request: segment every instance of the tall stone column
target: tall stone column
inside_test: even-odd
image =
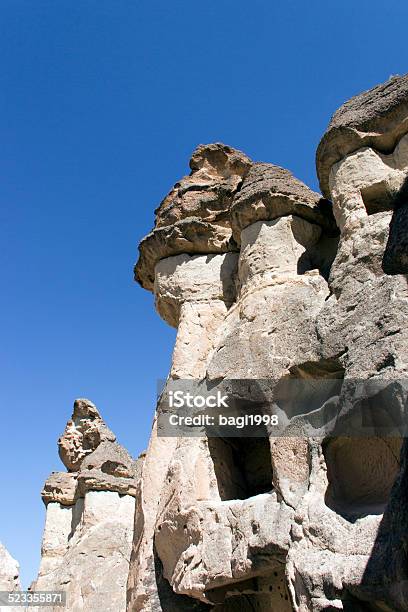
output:
[[[173,378],[243,379],[277,378],[290,373],[290,368],[305,360],[317,359],[320,347],[313,323],[329,292],[325,278],[336,248],[336,228],[327,202],[320,208],[320,198],[288,172],[267,164],[255,164],[247,173],[240,189],[232,198],[230,211],[235,242],[241,245],[237,276],[235,280],[236,254],[202,256],[183,254],[165,258],[156,263],[154,284],[157,309],[166,321],[178,328],[171,372]],[[142,587],[130,582],[130,600],[134,610],[168,609],[177,610],[189,609],[200,602],[237,605],[245,597],[265,611],[280,605],[281,610],[291,609],[281,566],[287,554],[293,511],[289,504],[299,497],[307,484],[307,452],[301,444],[276,444],[277,449],[272,459],[268,439],[251,442],[243,437],[242,458],[247,463],[242,474],[235,463],[234,450],[221,440],[182,438],[155,448],[157,437],[154,431],[144,470],[148,467],[149,455],[160,467],[160,475],[148,489],[156,493],[146,506],[144,525],[136,535],[135,559],[141,560],[133,575],[142,578]],[[156,556],[156,596],[152,574],[152,557]],[[288,505],[278,502],[283,490],[289,501]],[[262,464],[262,473],[249,482],[253,470],[259,471]],[[268,561],[263,556],[264,546],[272,552]],[[167,469],[163,469],[163,454],[167,452]]]
[[[281,438],[269,427],[265,435],[253,439],[245,429],[238,437],[159,438],[155,422],[138,490],[133,551],[128,583],[128,610],[134,612],[202,610],[243,610],[313,612],[362,609],[367,601],[375,608],[406,609],[405,526],[403,515],[406,457],[399,458],[400,440],[339,435],[339,425],[358,416],[359,402],[370,416],[401,414],[407,399],[403,384],[394,388],[397,377],[405,378],[408,365],[408,296],[405,276],[385,277],[382,263],[395,194],[402,188],[407,170],[408,77],[401,77],[351,100],[335,114],[316,155],[323,198],[281,167],[253,162],[238,152],[219,144],[198,147],[191,161],[191,174],[178,182],[157,210],[155,229],[142,241],[135,277],[145,289],[154,290],[159,314],[178,330],[169,380],[203,380],[207,388],[238,379],[242,384],[236,397],[249,412],[255,388],[264,379],[272,382],[269,408],[288,426]],[[353,394],[351,382],[357,378],[370,382],[387,381],[396,392],[387,398],[369,387],[359,396]],[[313,383],[301,397],[286,383],[298,380]],[[311,434],[300,427],[304,408]],[[386,562],[394,564],[388,578]],[[330,384],[322,394],[322,380]],[[387,529],[399,534],[390,539]]]
[[[341,232],[338,251],[329,276],[330,295],[317,319],[317,329],[322,345],[322,356],[327,360],[336,360],[344,369],[344,382],[338,400],[337,422],[361,425],[359,430],[346,429],[342,436],[335,435],[336,429],[313,448],[309,489],[297,511],[298,517],[294,541],[289,554],[287,570],[297,611],[381,609],[406,610],[406,570],[402,570],[404,554],[395,542],[406,540],[406,522],[401,519],[401,487],[406,477],[400,469],[400,437],[366,434],[361,416],[364,408],[368,426],[370,421],[380,423],[406,414],[404,388],[408,362],[407,310],[408,298],[406,280],[403,276],[386,277],[382,268],[394,198],[403,183],[408,167],[407,148],[408,114],[408,76],[393,79],[348,101],[334,115],[317,151],[317,169],[323,196],[333,199],[333,210]],[[402,467],[407,459],[401,455]]]
[[[37,591],[63,591],[66,595],[67,609],[88,611],[100,609],[113,612],[126,609],[126,587],[132,542],[136,487],[143,458],[135,462],[123,447],[117,443],[115,435],[107,428],[94,404],[85,399],[76,400],[72,417],[59,441],[60,456],[68,471],[52,473],[45,483],[42,495],[46,508],[46,517],[42,543],[39,573],[33,587]],[[61,608],[39,607],[41,611]]]
[[[215,255],[191,255],[183,254],[161,260],[155,267],[155,297],[157,312],[171,325],[177,325],[177,336],[173,353],[170,375],[172,378],[189,379],[202,379],[205,375],[208,358],[216,343],[217,332],[235,298],[238,256],[237,252]]]
[[[214,347],[219,327],[234,296],[234,283],[236,272],[237,256],[234,252],[221,255],[202,255],[190,256],[185,254],[166,258],[156,264],[154,285],[156,305],[159,313],[171,325],[177,325],[178,329],[171,367],[170,378],[199,380],[204,377],[209,356]],[[135,540],[129,582],[131,593],[131,604],[135,610],[152,611],[161,609],[160,597],[163,597],[157,584],[158,561],[154,547],[154,532],[160,503],[165,493],[169,477],[169,465],[176,449],[184,442],[176,437],[161,437],[157,435],[157,423],[155,419],[139,486],[135,519]],[[195,437],[188,440],[190,447],[189,461],[194,461],[194,448],[199,442]]]
[[[157,311],[167,322],[178,329],[169,378],[199,380],[204,377],[209,356],[214,348],[219,328],[235,296],[237,256],[227,213],[231,201],[250,165],[250,160],[240,152],[225,146],[217,144],[199,147],[194,153],[190,163],[192,174],[180,181],[161,204],[157,212],[155,229],[141,243],[139,260],[135,270],[136,278],[144,287],[154,291]],[[169,480],[169,466],[175,450],[185,442],[175,437],[158,437],[156,414],[138,491],[133,552],[128,583],[128,611],[151,612],[174,606],[171,600],[174,594],[164,578],[160,560],[155,550],[154,535],[159,507]],[[177,609],[191,610],[194,600],[178,598]],[[190,449],[193,455],[198,440],[192,440]]]

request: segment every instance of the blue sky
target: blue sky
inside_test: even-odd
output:
[[[0,509],[0,538],[21,564],[25,586],[36,576],[45,511],[39,493],[49,471],[61,469],[56,444],[77,396],[92,398],[121,442],[136,456],[147,444],[154,409],[156,380],[166,376],[175,334],[154,312],[152,296],[132,282],[132,269],[139,239],[152,227],[154,208],[176,180],[187,172],[190,153],[198,143],[222,141],[245,151],[252,158],[286,166],[313,188],[317,188],[314,163],[315,149],[332,113],[345,99],[394,75],[408,72],[406,36],[407,2],[270,0],[193,2],[185,0],[1,0],[0,9],[0,243],[2,283],[0,365],[1,418],[0,475],[2,498]]]

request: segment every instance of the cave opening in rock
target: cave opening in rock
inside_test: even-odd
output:
[[[381,212],[389,211],[393,209],[393,194],[390,190],[388,185],[384,181],[371,185],[360,190],[364,205],[368,215],[372,215]]]
[[[288,419],[302,418],[310,423],[317,429],[323,430],[329,426],[329,422],[336,412],[335,400],[341,393],[344,376],[344,369],[337,359],[322,359],[316,362],[311,361],[299,364],[290,368],[290,374],[282,378],[277,384],[274,390],[274,401],[284,413]]]
[[[291,612],[292,608],[283,567],[277,567],[276,570],[269,574],[252,578],[213,589],[207,590],[206,595],[209,601],[215,604],[213,610],[219,612],[251,612],[254,610],[261,612],[270,612],[274,610],[279,610],[279,612]]]
[[[269,492],[273,489],[272,481],[273,477],[271,463],[270,442],[265,428],[263,437],[247,437],[242,429],[242,437],[213,437],[208,439],[208,445],[216,477],[221,500],[244,499],[263,493]]]
[[[338,437],[327,440],[323,448],[327,469],[328,487],[326,492],[325,501],[328,506],[346,518],[351,520],[369,514],[383,514],[392,487],[398,473],[400,461],[401,438],[372,436],[363,438],[357,437]]]

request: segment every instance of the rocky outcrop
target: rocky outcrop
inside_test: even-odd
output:
[[[141,243],[135,278],[154,293],[158,313],[178,330],[169,379],[158,403],[152,434],[137,490],[133,549],[128,582],[128,611],[243,610],[318,612],[325,610],[407,610],[406,523],[403,510],[406,496],[406,449],[400,445],[406,420],[408,352],[408,293],[404,270],[402,229],[387,241],[394,202],[405,198],[404,183],[408,168],[408,77],[399,77],[346,103],[334,116],[317,152],[318,171],[324,199],[279,166],[252,162],[238,152],[219,144],[198,147],[200,162],[191,161],[193,185],[206,170],[202,187],[180,189],[183,179],[158,209],[154,231]],[[265,427],[262,435],[254,438],[246,427],[235,438],[202,429],[197,437],[160,429],[168,413],[168,394],[179,385],[207,392],[222,388],[247,414],[254,406],[279,418],[280,428]],[[154,237],[166,227],[165,248],[152,248]],[[182,223],[191,230],[187,241],[179,228]],[[208,240],[221,230],[226,242]]]
[[[327,283],[318,271],[319,266],[327,272],[336,251],[337,231],[330,206],[285,170],[266,164],[253,164],[230,206],[229,223],[235,234],[235,242],[240,245],[240,254],[180,255],[163,259],[156,264],[154,289],[158,311],[170,324],[179,326],[171,371],[171,379],[216,379],[265,377],[285,371],[297,350],[299,356],[317,358],[318,339],[313,350],[314,318],[328,294]],[[288,553],[293,509],[282,504],[272,482],[272,466],[263,466],[261,475],[254,478],[266,492],[240,501],[231,481],[238,480],[233,450],[229,446],[193,438],[160,438],[155,427],[143,470],[138,505],[141,511],[135,523],[135,542],[129,582],[129,610],[181,609],[185,606],[235,601],[244,588],[255,604],[289,606],[289,595],[283,579],[282,565]],[[283,466],[282,487],[287,477],[286,453],[293,456],[293,443],[275,443],[275,462]],[[248,453],[270,462],[269,444],[262,440],[254,443]],[[294,466],[295,479],[304,487],[307,476],[303,467]],[[266,334],[272,320],[280,330],[281,348],[277,334],[269,339]],[[273,575],[282,590],[271,595],[268,573]],[[281,305],[293,301],[293,319],[288,311],[282,313]],[[272,307],[268,313],[258,312],[258,303],[268,303]],[[300,308],[304,312],[295,331],[292,322]],[[270,552],[270,559],[263,562],[263,544]],[[294,451],[305,454],[305,443],[299,443]],[[259,547],[259,562],[249,560]],[[276,519],[271,523],[260,520],[263,515]],[[291,341],[302,333],[305,343]],[[222,478],[219,473],[220,461],[224,465]],[[242,490],[248,487],[242,478]],[[172,586],[164,589],[163,582]]]
[[[134,461],[127,451],[116,442],[116,437],[107,427],[94,404],[86,399],[75,400],[73,413],[58,443],[60,457],[69,472],[53,472],[44,485],[42,497],[47,509],[39,574],[34,589],[65,591],[67,596],[67,609],[88,611],[103,610],[115,612],[125,609],[126,587],[132,540],[136,490],[142,459]]]
[[[5,592],[13,592],[20,591],[21,589],[19,573],[19,563],[13,558],[5,547],[0,542],[0,591]],[[7,609],[8,612],[19,612],[22,608],[20,607],[7,605],[7,608],[0,606],[3,609]],[[7,602],[7,597],[6,595],[4,602]]]
[[[321,190],[324,196],[330,198],[331,191],[329,183],[329,176],[332,169],[339,161],[360,149],[371,148],[380,156],[386,156],[393,152],[396,153],[395,160],[398,165],[398,151],[407,149],[406,138],[399,148],[399,143],[408,131],[408,75],[391,77],[389,81],[354,97],[343,105],[334,113],[327,130],[318,147],[316,161]]]
[[[205,146],[201,145],[194,152],[190,161],[191,174],[181,179],[173,188],[156,210],[156,221],[154,230],[142,240],[139,248],[140,256],[135,268],[135,278],[144,288],[152,290],[154,281],[154,267],[159,260],[176,254],[221,253],[236,250],[229,220],[229,211],[233,197],[240,187],[245,176],[251,165],[251,160],[241,152],[220,143]]]
[[[19,569],[19,564],[10,554],[4,546],[0,542],[0,591],[16,591],[20,590]]]
[[[407,270],[408,76],[398,77],[350,100],[335,113],[317,150],[317,169],[323,196],[314,192],[287,170],[272,164],[251,161],[245,154],[221,143],[198,146],[190,161],[191,173],[179,180],[157,208],[154,229],[142,241],[134,278],[154,294],[157,313],[178,330],[169,375],[158,401],[147,453],[136,461],[120,446],[91,401],[79,399],[57,447],[66,472],[52,472],[41,493],[46,509],[41,564],[35,590],[65,590],[68,610],[147,612],[218,611],[302,612],[383,610],[408,612],[407,494],[408,304]],[[197,429],[170,428],[170,394],[178,389],[207,396],[220,391],[228,398],[230,414],[245,416],[259,413],[264,418],[255,433],[247,421],[236,432],[206,425]],[[0,582],[3,589],[19,589],[17,565],[0,545]],[[203,414],[190,405],[187,416]]]
[[[331,212],[331,203],[310,189],[289,171],[281,167],[265,163],[254,163],[250,169],[243,183],[241,190],[236,194],[231,209],[231,223],[235,240],[240,245],[240,233],[248,226],[258,221],[269,221],[292,214],[318,225],[326,230],[329,235],[336,235],[338,231]]]
[[[386,274],[408,274],[408,178],[405,178],[404,184],[398,192],[392,202],[393,216],[390,225],[389,237],[383,259],[383,269]]]

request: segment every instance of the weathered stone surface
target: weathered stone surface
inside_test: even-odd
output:
[[[242,242],[239,263],[240,292],[238,301],[230,310],[219,332],[219,342],[208,365],[208,375],[210,379],[273,378],[289,372],[289,368],[300,359],[305,361],[318,359],[319,341],[316,335],[315,318],[328,295],[327,283],[315,269],[299,272],[304,262],[308,262],[307,251],[302,242],[312,248],[319,239],[320,228],[297,217],[288,216],[272,221],[254,223],[242,232]]]
[[[19,573],[19,564],[10,554],[4,546],[0,542],[0,591],[13,591],[20,590]]]
[[[155,302],[156,308],[161,317],[174,327],[179,325],[181,309],[185,303],[203,303],[222,302],[229,306],[234,302],[236,294],[236,284],[238,256],[235,252],[221,255],[191,256],[184,254],[161,260],[156,266],[155,273]]]
[[[64,433],[58,441],[59,453],[60,457],[66,468],[70,471],[77,471],[85,457],[94,451],[103,440],[114,442],[116,438],[112,432],[107,427],[101,418],[95,405],[87,399],[76,399],[74,405],[74,409],[72,417],[67,424]]]
[[[35,590],[61,590],[67,592],[67,610],[84,610],[88,611],[103,610],[114,612],[126,609],[126,585],[132,542],[135,501],[132,496],[119,494],[111,491],[90,491],[71,508],[50,502],[47,509],[47,518],[42,547],[42,560],[39,575],[35,584]],[[52,608],[39,608],[45,611]]]
[[[117,612],[126,608],[126,585],[132,545],[136,490],[143,460],[134,461],[127,451],[117,443],[114,435],[107,427],[94,404],[86,399],[75,400],[72,418],[68,422],[64,433],[58,442],[60,455],[69,472],[53,472],[45,483],[42,496],[47,508],[45,527],[43,536],[39,574],[34,586],[36,590],[66,591],[67,596],[67,609],[88,611],[103,610]]]
[[[354,97],[347,102],[334,113],[327,130],[318,147],[316,161],[321,190],[325,197],[330,197],[329,176],[331,168],[339,161],[351,153],[364,147],[371,147],[382,153],[387,154],[393,151],[398,142],[408,131],[408,75],[391,77],[388,81]]]
[[[200,145],[194,152],[190,161],[191,173],[178,182],[156,210],[155,229],[141,241],[139,248],[139,259],[135,267],[135,279],[146,289],[153,290],[155,264],[162,259],[183,253],[193,254],[198,253],[221,253],[236,250],[236,246],[232,238],[229,210],[233,199],[251,165],[251,160],[240,151],[219,143],[205,145]]]
[[[388,240],[383,259],[383,269],[386,274],[408,274],[408,179],[406,178],[403,185],[398,193],[392,203],[394,212],[390,225]]]
[[[191,217],[180,221],[171,226],[162,227],[155,229],[142,240],[139,246],[139,259],[135,268],[135,279],[146,289],[153,291],[155,265],[162,259],[183,253],[194,254],[215,253],[222,253],[230,251],[236,251],[236,245],[232,238],[232,233],[230,227],[210,224],[195,217]]]
[[[407,444],[401,440],[407,420],[408,390],[408,310],[406,216],[408,157],[408,77],[398,77],[349,101],[335,115],[318,149],[318,169],[324,195],[331,198],[333,206],[280,167],[251,162],[244,154],[221,144],[200,146],[191,157],[191,175],[178,182],[156,211],[155,229],[143,242],[135,276],[144,287],[154,291],[157,311],[178,332],[169,377],[158,403],[146,457],[135,462],[117,442],[91,401],[78,399],[58,447],[68,473],[51,473],[42,493],[47,510],[37,590],[67,590],[69,610],[148,612],[218,611],[303,612],[371,610],[408,611],[407,528]],[[160,421],[167,410],[168,390],[181,382],[212,392],[223,385],[245,414],[254,409],[279,417],[279,427],[262,425],[260,437],[253,437],[247,424],[235,438],[203,428],[198,436],[161,436]],[[14,563],[0,550],[0,566],[7,576],[16,576]]]
[[[235,242],[240,243],[240,234],[242,230],[255,222],[273,220],[286,215],[296,215],[308,221],[323,227],[330,235],[338,232],[331,210],[331,203],[314,192],[292,174],[289,170],[268,163],[257,163],[253,164],[243,182],[241,189],[234,199],[231,209],[231,220]]]
[[[134,532],[133,543],[127,588],[127,609],[134,610],[161,610],[161,599],[162,595],[157,580],[163,586],[159,576],[159,563],[154,545],[154,530],[160,498],[167,475],[168,465],[177,442],[177,438],[165,438],[157,436],[157,422],[155,418],[150,439],[142,469],[141,477],[138,483],[138,493],[136,499],[136,510],[134,518]],[[171,602],[173,592],[170,587],[168,595]]]
[[[57,502],[63,505],[72,505],[75,503],[77,495],[77,473],[57,472],[52,472],[45,483],[41,495],[43,500],[46,505],[51,502]]]
[[[384,155],[374,149],[368,148],[359,149],[341,160],[332,167],[330,174],[330,186],[333,203],[333,211],[339,226],[342,230],[347,223],[351,223],[355,219],[365,217],[392,209],[395,196],[400,190],[408,171],[408,151],[401,146],[408,144],[408,134],[400,142],[396,149],[388,155]]]
[[[245,476],[236,471],[236,453],[247,457],[251,444],[239,451],[229,446],[205,445],[198,439],[159,438],[154,428],[139,488],[138,506],[144,510],[136,517],[134,546],[128,586],[128,610],[160,610],[164,577],[172,588],[171,609],[181,609],[186,596],[203,602],[241,606],[244,591],[254,605],[271,606],[278,596],[282,611],[291,608],[281,569],[288,550],[293,512],[291,505],[300,499],[308,486],[307,451],[304,442],[276,441],[272,449],[262,441],[254,454],[261,466],[255,463]],[[238,263],[236,254],[190,256],[184,255],[164,259],[156,265],[155,293],[158,312],[171,324],[179,325],[171,372],[172,379],[252,378],[286,374],[298,360],[319,358],[319,341],[315,334],[315,319],[328,294],[327,283],[318,271],[331,264],[337,244],[330,208],[327,216],[314,206],[319,197],[282,170],[280,191],[286,191],[285,205],[268,215],[239,229],[241,249]],[[271,595],[268,573],[278,576],[274,584],[283,584],[282,595]],[[245,500],[247,487],[255,492],[258,485],[267,492]],[[293,210],[301,210],[303,205],[308,209],[305,215],[292,215]],[[277,500],[283,490],[288,500],[287,506]],[[323,227],[330,227],[329,236],[323,236]],[[261,522],[264,514],[271,517],[270,522]],[[304,457],[304,465],[297,465],[299,457]],[[321,223],[306,221],[307,215]],[[331,240],[335,248],[326,246]],[[275,464],[279,469],[272,475]],[[291,194],[291,180],[295,185]]]
[[[206,443],[194,437],[180,440],[168,470],[168,483],[165,487],[160,501],[155,534],[156,550],[163,564],[164,575],[169,581],[176,593],[198,598],[208,603],[217,602],[216,594],[209,591],[265,575],[284,561],[288,550],[290,529],[293,510],[279,502],[271,480],[266,485],[270,492],[243,499],[234,499],[238,489],[234,491],[234,473],[234,460],[228,461],[228,452],[226,446],[221,456],[219,448],[215,449],[214,444],[218,445],[218,441],[210,440]],[[218,450],[218,458],[224,462],[225,488],[219,488],[220,481],[215,472],[214,459]],[[264,516],[270,517],[269,521],[262,520]]]
[[[398,276],[394,278],[383,276],[381,262],[387,238],[390,216],[381,212],[376,219],[370,217],[365,224],[357,225],[343,237],[336,260],[333,266],[331,288],[333,292],[318,320],[318,333],[322,335],[325,352],[332,355],[344,354],[343,360],[351,377],[358,378],[370,377],[380,372],[404,378],[407,368],[407,363],[404,356],[407,349],[407,338],[405,329],[407,290],[406,280]]]
[[[239,253],[165,257],[155,267],[156,308],[178,331],[168,385],[188,378],[211,390],[224,383],[246,411],[260,398],[286,428],[280,436],[270,426],[263,437],[252,439],[244,428],[241,437],[212,437],[206,430],[198,437],[158,437],[156,421],[137,493],[138,513],[128,585],[128,612],[176,611],[199,605],[220,611],[243,610],[314,612],[333,610],[407,610],[406,522],[403,515],[406,498],[406,444],[401,448],[401,431],[406,420],[408,355],[408,290],[405,277],[398,273],[404,241],[398,236],[394,250],[395,276],[385,276],[382,266],[395,194],[401,189],[408,169],[404,77],[352,101],[336,114],[318,155],[326,146],[320,180],[327,182],[326,197],[332,198],[336,228],[330,205],[284,170],[267,164],[252,164],[230,205],[230,220]],[[166,409],[164,391],[157,406],[157,420]],[[382,426],[396,419],[392,436],[384,434]],[[263,380],[270,381],[269,395],[263,395]],[[294,382],[310,382],[301,392]]]
[[[397,421],[405,414],[406,397],[401,391],[405,384],[390,384],[401,389],[395,394],[369,392],[374,380],[404,381],[408,367],[407,303],[408,293],[405,279],[401,276],[385,277],[381,265],[387,241],[393,197],[403,183],[408,163],[405,133],[406,132],[406,77],[389,85],[391,94],[382,101],[376,99],[378,92],[387,91],[388,86],[378,88],[345,106],[345,115],[340,114],[327,140],[345,152],[328,167],[330,191],[336,218],[342,231],[337,255],[331,269],[329,285],[332,294],[317,318],[317,330],[322,342],[322,355],[337,359],[344,369],[345,379],[368,380],[358,398],[343,385],[339,400],[338,419],[359,420],[358,406],[369,406],[368,418],[380,421],[395,414]],[[322,483],[309,498],[309,509],[299,513],[308,519],[303,528],[308,533],[307,523],[314,515],[318,519],[312,531],[313,539],[304,536],[289,552],[288,569],[293,597],[297,596],[298,610],[321,610],[332,604],[335,609],[364,609],[365,605],[392,610],[407,610],[406,603],[401,603],[404,595],[401,546],[390,545],[390,532],[385,536],[384,524],[399,496],[390,492],[394,482],[401,482],[399,455],[401,438],[337,438],[323,447],[323,456],[317,444],[314,453],[316,460],[312,472],[316,469],[315,483]],[[353,113],[361,102],[361,114],[353,118]],[[399,520],[398,511],[391,520]],[[321,461],[325,471],[318,467]]]
[[[191,174],[177,183],[156,210],[156,227],[169,226],[184,218],[195,217],[219,225],[229,225],[229,208],[233,197],[251,165],[251,160],[241,152],[228,146],[218,143],[206,145],[199,145],[194,152],[190,161]]]
[[[78,474],[78,487],[80,495],[85,495],[86,491],[94,490],[103,491],[115,491],[123,495],[130,495],[135,496],[136,492],[136,476],[137,464],[125,449],[116,442],[104,441],[98,446],[94,452],[84,458]]]

